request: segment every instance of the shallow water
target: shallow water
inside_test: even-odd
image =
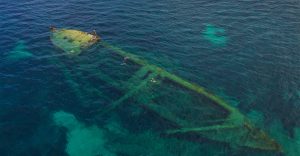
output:
[[[46,2],[39,0],[19,1],[0,1],[0,107],[0,155],[38,155],[91,155],[118,155],[122,156],[149,155],[157,156],[164,155],[205,155],[209,156],[222,155],[280,155],[295,156],[300,152],[300,54],[300,2],[296,0],[281,2],[273,0],[261,1],[201,1],[189,0],[185,1],[171,0],[156,2],[146,0],[140,1],[126,0],[106,1],[86,0],[57,1]],[[284,152],[280,153],[240,147],[203,138],[163,136],[160,132],[172,126],[152,112],[139,106],[132,102],[104,115],[99,115],[98,111],[110,104],[124,94],[107,83],[95,78],[98,70],[111,75],[118,84],[126,80],[135,70],[131,68],[120,73],[119,62],[111,62],[108,50],[102,47],[93,47],[77,58],[66,58],[60,49],[55,48],[49,39],[49,25],[54,25],[59,28],[71,28],[87,31],[95,29],[104,41],[137,55],[185,79],[205,87],[239,110],[260,128],[264,130],[285,147]],[[60,122],[70,122],[74,124],[71,128],[67,125],[56,123],[53,116],[60,111],[67,112],[67,118]],[[84,146],[76,152],[76,144],[85,143],[87,150]],[[99,146],[98,150],[93,151],[92,145]],[[100,90],[102,94],[94,92],[94,88]],[[96,135],[95,140],[91,140],[92,134]]]

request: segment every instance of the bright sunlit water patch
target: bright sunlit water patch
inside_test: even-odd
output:
[[[142,155],[165,156],[193,156],[203,155],[207,156],[276,155],[297,156],[299,152],[300,104],[300,1],[290,0],[282,2],[272,0],[262,1],[213,1],[179,0],[154,2],[149,0],[134,1],[130,0],[102,1],[90,0],[54,1],[48,2],[37,0],[18,0],[16,1],[0,1],[0,108],[0,156],[54,156],[74,156],[86,151],[85,155],[101,155],[138,156]],[[283,153],[241,147],[222,142],[214,141],[204,137],[191,135],[182,136],[178,135],[172,136],[162,133],[167,129],[177,128],[173,124],[131,99],[126,100],[125,104],[107,113],[102,113],[112,103],[127,93],[122,90],[119,84],[132,81],[132,87],[136,87],[134,79],[129,78],[140,69],[133,63],[124,64],[124,59],[112,54],[103,46],[95,46],[85,51],[77,57],[68,57],[51,43],[49,29],[51,25],[61,28],[70,28],[90,32],[95,29],[104,41],[130,52],[185,79],[205,87],[211,92],[219,96],[246,115],[256,126],[263,129],[281,144],[284,149]],[[142,100],[147,101],[148,96],[144,95]],[[159,83],[159,79],[151,80]],[[181,110],[179,106],[173,110]],[[154,90],[160,93],[164,90]]]

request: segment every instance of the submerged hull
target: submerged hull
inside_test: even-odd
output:
[[[100,38],[97,34],[93,34],[80,31],[71,29],[60,29],[58,30],[54,28],[52,30],[51,39],[52,43],[58,47],[59,48],[65,51],[65,53],[69,55],[70,56],[72,56],[80,54],[84,49],[88,48],[96,43],[100,40]]]
[[[154,112],[162,118],[176,125],[177,129],[170,129],[165,131],[166,134],[186,134],[190,133],[200,135],[209,139],[229,143],[229,144],[243,146],[256,149],[282,151],[280,145],[261,130],[256,128],[248,119],[235,108],[226,103],[221,99],[205,90],[204,88],[189,82],[156,66],[151,64],[132,54],[115,47],[104,42],[100,42],[101,47],[109,51],[107,53],[101,52],[92,57],[76,57],[71,59],[77,64],[76,70],[80,70],[77,75],[72,74],[65,70],[66,77],[72,81],[70,85],[79,98],[86,98],[82,93],[88,85],[92,89],[93,94],[97,97],[105,99],[109,104],[99,109],[99,113],[107,113],[125,104],[134,103]],[[95,87],[86,79],[79,78],[85,73],[92,73],[94,79],[105,83]],[[53,44],[67,52],[60,43],[59,45],[54,32],[51,37]],[[116,95],[110,95],[112,91],[119,94]],[[65,64],[66,68],[70,68],[74,69]]]

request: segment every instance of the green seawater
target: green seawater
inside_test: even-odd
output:
[[[204,31],[203,32],[203,38],[207,40],[214,45],[221,46],[226,46],[226,45],[228,41],[228,36],[227,38],[226,33],[224,29],[218,27],[211,24],[207,24],[205,27]]]

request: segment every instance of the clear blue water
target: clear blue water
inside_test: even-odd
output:
[[[177,0],[155,1],[143,0],[139,1],[127,0],[105,1],[88,0],[54,1],[48,2],[37,0],[28,1],[22,0],[0,1],[0,122],[0,155],[9,156],[72,155],[67,151],[69,134],[68,129],[57,126],[52,119],[53,113],[61,110],[73,114],[80,123],[87,125],[95,125],[116,131],[126,131],[122,137],[105,137],[105,149],[97,155],[179,155],[203,155],[207,156],[224,155],[281,155],[296,156],[300,147],[300,66],[300,1],[296,0],[280,1],[271,0],[263,1],[252,1],[248,0],[234,1],[201,1],[191,0],[181,1]],[[92,106],[84,106],[71,88],[59,64],[55,64],[51,59],[58,58],[52,53],[61,53],[60,49],[55,48],[49,39],[50,34],[49,29],[50,24],[60,28],[71,28],[86,31],[96,30],[103,40],[138,55],[159,66],[190,81],[205,87],[238,109],[282,144],[287,144],[290,148],[281,153],[233,147],[226,144],[207,140],[196,142],[184,139],[166,138],[145,132],[157,128],[157,117],[146,111],[135,108],[126,108],[104,117],[92,112],[95,107],[94,103],[108,103],[105,100],[93,95],[85,95],[92,100],[87,102]],[[205,35],[210,31],[209,26],[217,29],[217,34]],[[12,57],[13,52],[23,51],[23,55]],[[111,90],[106,90],[114,97],[118,94]],[[143,118],[134,117],[142,111]],[[112,72],[118,72],[103,66]],[[124,143],[132,146],[124,147]],[[22,49],[16,50],[18,45]],[[94,81],[94,85],[101,83]]]

